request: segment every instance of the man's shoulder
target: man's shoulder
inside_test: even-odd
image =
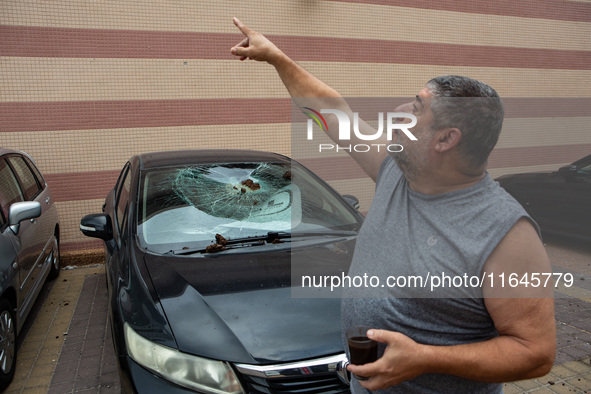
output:
[[[490,207],[501,212],[505,215],[515,218],[514,223],[521,218],[527,219],[528,225],[529,227],[539,234],[540,233],[538,225],[529,215],[525,208],[510,194],[503,188],[502,188],[498,182],[494,180],[487,174],[487,191],[489,198],[487,198]]]
[[[402,170],[400,170],[392,156],[387,155],[385,159],[381,163],[376,180],[376,187],[385,182],[395,182],[403,176]]]

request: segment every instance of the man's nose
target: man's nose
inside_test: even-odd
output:
[[[408,102],[398,106],[394,109],[394,113],[395,112],[407,113],[412,114],[412,108],[413,102]],[[401,117],[394,119],[396,124],[410,123],[410,119],[407,117]]]
[[[404,103],[398,106],[394,109],[394,112],[410,112],[408,113],[412,112],[410,111],[412,107],[412,102],[406,102],[408,103]]]

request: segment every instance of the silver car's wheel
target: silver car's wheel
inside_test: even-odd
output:
[[[11,381],[14,375],[14,369],[16,362],[16,323],[11,305],[4,299],[0,301],[0,390],[3,390]]]
[[[0,369],[4,374],[8,374],[11,370],[16,347],[16,338],[13,318],[8,311],[3,311],[0,317]]]
[[[50,271],[48,277],[50,279],[54,279],[58,277],[60,272],[60,266],[61,262],[60,259],[59,238],[56,236],[54,239],[53,249],[51,253],[51,266]]]

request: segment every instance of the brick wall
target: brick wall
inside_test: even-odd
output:
[[[3,0],[0,4],[0,145],[27,151],[35,158],[55,193],[62,222],[64,251],[101,247],[98,242],[83,237],[78,230],[79,219],[86,213],[98,212],[124,161],[137,152],[192,148],[246,148],[291,154],[289,96],[271,66],[235,60],[228,49],[242,39],[230,20],[234,16],[268,36],[307,69],[348,97],[413,97],[431,77],[448,74],[466,75],[491,84],[504,99],[508,109],[503,134],[488,166],[493,176],[514,172],[553,169],[591,153],[591,133],[588,126],[591,115],[591,3],[583,1],[549,0],[514,1],[446,0],[256,1],[179,0],[171,1]],[[373,196],[373,185],[359,169],[337,156],[322,163],[298,156],[343,193],[358,195],[366,211]]]

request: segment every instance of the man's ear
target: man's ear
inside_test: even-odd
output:
[[[437,132],[437,136],[435,148],[436,151],[441,152],[449,151],[458,145],[462,137],[462,133],[460,129],[456,128],[445,128]]]

